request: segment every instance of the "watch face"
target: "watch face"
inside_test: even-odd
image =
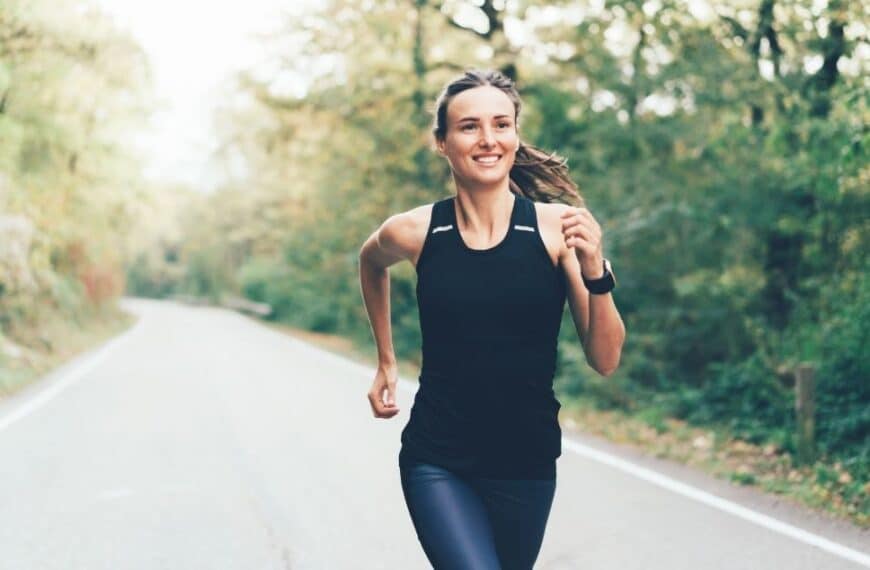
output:
[[[609,260],[605,258],[604,260],[604,264],[606,271],[610,274],[614,281],[614,283],[616,282],[615,275],[613,272],[611,264]]]

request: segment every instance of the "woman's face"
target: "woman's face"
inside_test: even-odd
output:
[[[500,89],[490,86],[481,86],[461,92],[450,101],[447,110],[447,121],[445,139],[437,141],[438,149],[447,159],[458,182],[472,186],[497,184],[508,176],[515,160],[515,154],[519,144],[519,138],[515,121],[515,107],[509,97]]]

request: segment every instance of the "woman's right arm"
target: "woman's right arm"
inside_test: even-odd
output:
[[[395,390],[397,379],[397,366],[392,339],[390,316],[390,281],[388,267],[404,259],[413,259],[425,238],[425,228],[420,236],[421,221],[417,210],[391,216],[367,239],[360,250],[359,259],[361,291],[378,352],[378,372],[368,396],[376,417],[392,417],[399,411],[395,404]],[[384,400],[384,390],[388,394]]]

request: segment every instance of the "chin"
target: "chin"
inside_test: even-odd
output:
[[[477,173],[472,173],[463,177],[470,183],[476,185],[492,185],[500,183],[509,176],[509,171],[499,171],[501,172]]]

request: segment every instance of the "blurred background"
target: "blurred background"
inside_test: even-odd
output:
[[[498,68],[517,80],[524,100],[522,138],[565,156],[588,206],[604,228],[604,250],[619,278],[614,297],[628,331],[620,369],[601,379],[587,365],[567,310],[563,321],[556,390],[571,421],[618,439],[651,445],[656,453],[694,463],[699,453],[724,475],[870,524],[870,289],[868,281],[870,61],[868,4],[852,0],[563,0],[394,0],[222,3],[115,0],[2,0],[0,15],[0,393],[10,394],[61,362],[130,325],[116,304],[122,294],[224,304],[248,301],[269,305],[268,321],[337,338],[374,360],[375,352],[358,282],[358,248],[387,216],[445,197],[452,191],[447,165],[430,150],[431,109],[441,86],[468,67]],[[414,267],[402,263],[391,268],[393,333],[397,355],[410,366],[420,362]],[[807,444],[796,412],[797,377],[810,378],[815,426]]]

